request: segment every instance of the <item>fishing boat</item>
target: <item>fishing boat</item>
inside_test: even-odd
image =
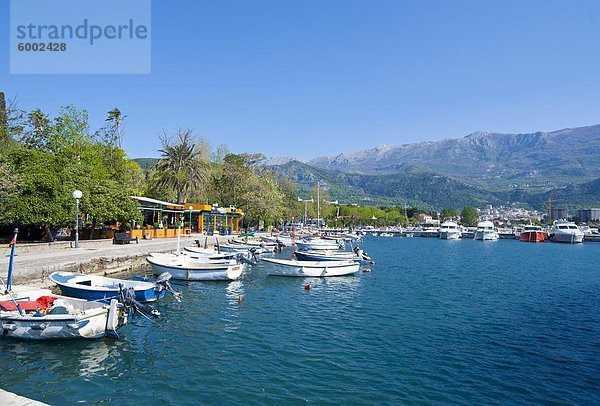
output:
[[[154,275],[159,275],[165,272],[169,272],[174,279],[192,281],[230,280],[235,280],[241,276],[243,269],[243,265],[236,262],[220,264],[216,263],[190,263],[188,259],[184,256],[177,256],[166,258],[158,258],[154,256],[148,256],[147,260],[151,265]]]
[[[439,238],[449,240],[455,240],[459,239],[461,235],[461,231],[459,226],[456,222],[450,221],[446,221],[441,224],[439,231]]]
[[[118,299],[123,288],[133,290],[136,300],[140,302],[152,302],[164,297],[168,290],[168,278],[161,278],[156,282],[125,280],[95,275],[90,275],[59,271],[49,275],[49,279],[59,287],[63,295],[82,299],[100,301],[108,301],[111,299]]]
[[[584,233],[579,229],[575,223],[561,220],[562,221],[557,221],[553,224],[549,235],[549,239],[554,242],[571,243],[579,243],[583,242],[584,237]]]
[[[527,242],[544,242],[547,237],[547,233],[543,230],[541,226],[531,225],[525,225],[520,232],[518,237],[520,241]]]
[[[360,265],[352,260],[336,261],[306,261],[288,260],[272,258],[263,258],[261,260],[273,265],[267,268],[268,275],[281,276],[306,277],[325,277],[349,275],[358,272]]]
[[[257,255],[274,252],[273,247],[259,246],[253,246],[241,244],[236,244],[227,243],[223,244],[215,245],[215,250],[226,253],[244,253],[253,252]]]
[[[127,323],[128,311],[126,307],[116,299],[111,299],[109,304],[51,294],[48,290],[12,286],[13,260],[18,230],[17,229],[11,242],[11,250],[7,281],[1,288],[4,293],[0,295],[0,323],[3,337],[26,340],[89,339],[109,336],[118,338],[117,330]]]
[[[356,262],[369,261],[371,260],[367,253],[362,250],[359,246],[355,246],[351,252],[345,251],[337,251],[300,250],[296,250],[294,254],[297,260],[304,261],[328,261],[351,260]]]
[[[321,251],[330,250],[336,250],[344,247],[344,242],[341,243],[336,240],[310,239],[305,239],[301,240],[295,241],[295,245],[299,248],[303,250],[323,250]]]
[[[483,221],[478,223],[477,228],[474,235],[474,240],[489,241],[494,240],[498,240],[499,238],[498,234],[494,226],[493,222],[489,221]]]
[[[211,260],[226,260],[235,259],[237,253],[233,252],[219,252],[211,248],[205,248],[190,246],[184,246],[184,252],[191,257],[205,257]]]

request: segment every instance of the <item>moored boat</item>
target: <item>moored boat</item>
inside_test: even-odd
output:
[[[493,222],[489,221],[483,221],[478,223],[477,228],[475,232],[474,239],[484,241],[499,240],[499,236],[494,226]]]
[[[461,231],[458,224],[452,221],[445,221],[440,225],[439,234],[439,239],[454,240],[459,239],[461,235]]]
[[[525,242],[544,242],[547,237],[547,233],[543,230],[541,226],[531,225],[527,225],[522,228],[519,234],[519,240]]]
[[[125,280],[95,275],[90,275],[59,271],[49,275],[49,279],[59,287],[63,295],[82,299],[100,301],[108,301],[111,299],[119,299],[122,288],[134,290],[135,298],[138,302],[152,302],[164,297],[167,292],[167,286],[168,280],[162,283],[145,281]]]
[[[358,272],[360,265],[352,260],[336,261],[306,261],[288,260],[272,258],[262,258],[262,260],[272,265],[267,270],[268,275],[281,276],[306,277],[325,277],[349,275]]]
[[[584,233],[579,229],[575,223],[567,221],[556,221],[552,226],[549,236],[549,239],[554,242],[571,243],[579,243],[583,242],[584,237]]]
[[[174,279],[192,281],[229,280],[234,280],[240,277],[243,270],[243,265],[236,263],[221,264],[201,263],[190,263],[186,261],[185,257],[179,256],[164,258],[159,258],[152,256],[148,256],[147,260],[150,264],[153,270],[154,275],[159,275],[165,272],[169,272]]]
[[[7,280],[1,291],[6,293],[0,295],[0,323],[2,331],[2,337],[27,340],[89,339],[109,336],[118,338],[117,330],[127,323],[128,311],[126,307],[116,299],[111,299],[109,304],[81,299],[51,294],[48,290],[22,287],[12,287],[12,280],[14,252],[18,230],[16,230],[10,245],[11,249]]]

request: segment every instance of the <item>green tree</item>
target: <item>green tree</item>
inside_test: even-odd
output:
[[[461,213],[461,224],[465,226],[472,227],[477,225],[479,215],[476,209],[470,206],[465,206],[467,207],[464,207]]]
[[[206,157],[208,155],[207,151],[196,143],[193,135],[190,130],[179,130],[174,139],[164,136],[161,138],[162,148],[159,152],[161,153],[161,157],[154,167],[157,175],[157,183],[159,187],[165,187],[174,189],[177,203],[186,203],[190,195],[203,189],[207,184],[210,167]]]
[[[446,208],[442,210],[441,215],[441,219],[442,221],[446,219],[452,219],[456,217],[458,215],[456,210],[452,208]]]
[[[111,145],[117,146],[118,148],[122,148],[122,124],[127,115],[123,115],[119,109],[115,107],[107,113],[107,118],[104,120],[109,123],[109,128],[107,133]]]

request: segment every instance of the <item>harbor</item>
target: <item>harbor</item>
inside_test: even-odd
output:
[[[371,403],[383,400],[394,402],[425,402],[436,401],[466,403],[490,402],[519,403],[539,402],[550,398],[567,403],[579,403],[597,396],[593,381],[600,357],[595,346],[600,326],[595,310],[600,304],[595,293],[600,280],[594,266],[600,244],[527,244],[512,240],[484,243],[471,240],[455,241],[427,238],[390,238],[366,236],[360,245],[376,263],[360,266],[372,270],[341,277],[282,278],[269,275],[275,265],[260,260],[235,280],[216,282],[172,282],[174,289],[183,294],[181,303],[168,296],[155,303],[162,316],[153,319],[135,316],[119,332],[120,340],[110,339],[31,343],[0,339],[2,364],[14,374],[2,380],[3,389],[49,404],[107,399],[120,403],[146,402],[207,403],[311,402],[331,395],[344,402]],[[291,249],[285,247],[281,253],[264,254],[268,258],[290,259]],[[147,265],[119,277],[127,279],[150,271]],[[535,265],[552,258],[551,266],[542,269]],[[343,385],[349,380],[359,380],[366,385]],[[317,375],[325,379],[315,382],[311,377]],[[294,376],[291,387],[285,376]],[[67,379],[71,385],[59,385]]]

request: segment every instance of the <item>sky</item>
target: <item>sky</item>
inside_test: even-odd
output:
[[[30,110],[37,108],[54,115],[61,106],[72,104],[88,110],[92,126],[102,126],[107,112],[116,106],[126,115],[123,146],[130,157],[158,157],[162,131],[172,134],[179,128],[190,128],[214,145],[227,144],[232,152],[261,152],[267,156],[292,156],[304,159],[372,148],[381,144],[400,144],[460,137],[476,131],[505,132],[549,131],[600,123],[600,1],[532,1],[272,0],[179,0],[175,2],[152,0],[152,56],[151,75],[15,75],[9,73],[9,40],[0,41],[0,89],[10,98],[16,98],[20,109]],[[0,1],[0,34],[9,38],[9,1]]]

